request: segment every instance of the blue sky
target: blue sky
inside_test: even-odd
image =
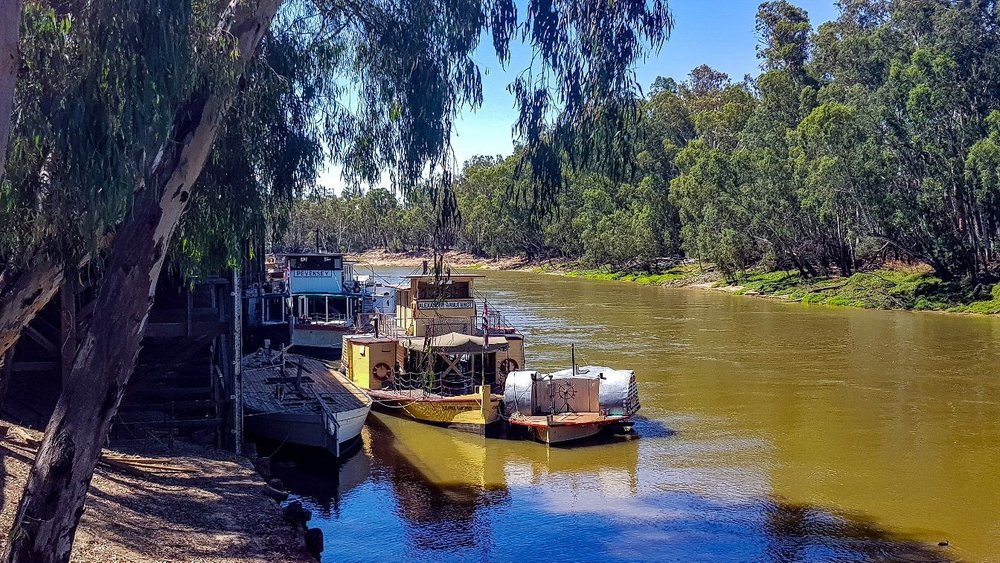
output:
[[[676,25],[670,38],[659,53],[654,53],[636,67],[638,80],[645,90],[659,74],[682,81],[693,67],[705,64],[727,73],[736,81],[746,74],[756,75],[758,71],[756,51],[758,40],[754,30],[756,9],[761,0],[668,0]],[[505,70],[496,60],[491,44],[487,39],[474,54],[483,72],[484,103],[477,111],[465,110],[455,125],[453,148],[458,165],[473,156],[482,154],[507,156],[513,152],[512,126],[517,116],[507,86],[518,72],[527,66],[530,53],[525,46],[512,48],[512,60]],[[834,0],[790,0],[806,10],[814,27],[837,16]],[[339,172],[331,170],[319,178],[322,185],[340,192]]]

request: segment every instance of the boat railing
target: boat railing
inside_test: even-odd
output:
[[[486,304],[487,308],[487,322],[491,334],[501,334],[513,329],[514,325],[507,319],[499,309],[490,304],[487,298],[479,292],[475,290],[476,304],[476,317],[481,320],[483,316],[482,304]]]
[[[377,311],[372,314],[373,321],[377,322],[379,335],[384,337],[397,338],[406,336],[406,329],[401,320],[394,315]]]
[[[333,441],[334,452],[339,458],[340,452],[340,425],[335,414],[322,395],[310,386],[310,391],[318,403],[322,411],[323,415],[324,428],[326,433]]]
[[[307,316],[298,316],[297,319],[299,322],[314,323],[342,321],[347,321],[351,319],[346,313],[331,313],[327,314],[323,313],[312,313]]]
[[[464,372],[460,373],[448,372],[444,374],[417,372],[403,372],[395,375],[387,387],[394,391],[423,391],[443,396],[454,396],[471,394],[475,391],[475,387],[481,384],[482,373]]]

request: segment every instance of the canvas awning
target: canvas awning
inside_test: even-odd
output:
[[[484,339],[482,337],[452,332],[444,335],[432,337],[409,337],[400,339],[400,343],[403,347],[411,350],[422,351],[428,346],[434,353],[449,354],[482,353]],[[508,344],[506,339],[502,336],[496,336],[490,335],[487,352],[494,352],[507,349]]]

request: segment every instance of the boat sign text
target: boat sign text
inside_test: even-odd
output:
[[[421,300],[417,302],[418,309],[470,309],[474,307],[473,300],[459,300],[449,301]]]

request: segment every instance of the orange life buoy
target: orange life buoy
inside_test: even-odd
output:
[[[389,379],[392,375],[392,368],[388,364],[380,362],[372,368],[372,376],[376,379],[383,382]]]

